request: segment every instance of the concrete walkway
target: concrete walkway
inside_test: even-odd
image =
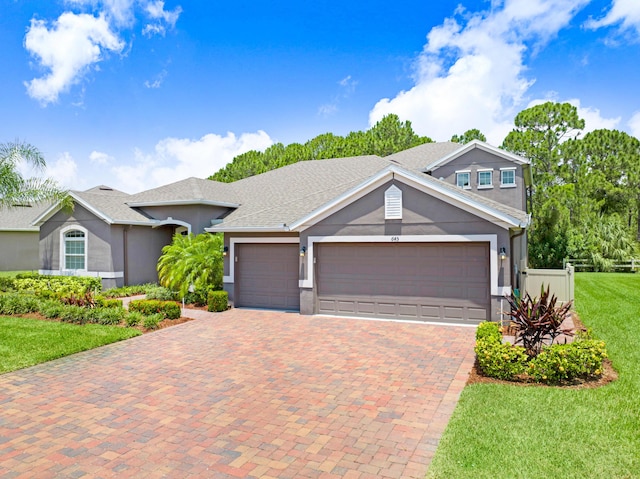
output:
[[[297,314],[246,310],[232,310],[218,314],[192,312],[197,320],[23,370],[0,376],[0,478],[238,478],[423,478],[473,363],[474,328],[301,316]]]

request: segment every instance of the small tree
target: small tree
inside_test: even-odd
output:
[[[186,297],[192,284],[196,291],[202,291],[206,301],[206,291],[212,289],[222,289],[223,266],[222,251],[222,234],[175,235],[171,244],[164,247],[157,266],[160,283],[163,286],[179,292],[181,297]]]

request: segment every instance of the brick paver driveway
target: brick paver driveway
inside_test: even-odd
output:
[[[229,477],[282,478],[338,477],[343,478],[415,477],[422,478],[471,367],[474,329],[470,328],[301,316],[297,314],[242,310],[230,311],[13,373],[0,376],[0,476],[32,478],[128,477],[221,478]]]

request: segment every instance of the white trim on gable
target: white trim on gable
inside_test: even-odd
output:
[[[307,251],[304,261],[306,262],[307,278],[299,281],[299,287],[304,288],[314,288],[315,247],[316,243],[454,243],[477,242],[489,243],[490,275],[490,287],[492,296],[503,296],[511,293],[511,286],[498,286],[498,279],[500,268],[498,253],[497,234],[481,234],[479,235],[415,235],[381,236],[374,235],[368,236],[310,236],[307,240]]]
[[[386,168],[364,182],[307,215],[289,226],[290,231],[302,232],[312,226],[361,198],[385,183],[394,179],[400,182],[417,189],[434,197],[493,223],[505,229],[526,227],[530,221],[523,222],[514,217],[471,199],[464,193],[453,190],[431,178],[423,178],[408,171],[392,165]]]
[[[421,172],[429,172],[436,168],[446,164],[455,159],[471,151],[476,148],[495,155],[519,165],[529,165],[530,161],[524,158],[479,140],[473,140],[460,148],[428,165]]]
[[[235,277],[235,264],[236,260],[235,251],[235,245],[243,243],[275,244],[284,244],[299,243],[300,241],[299,237],[294,237],[288,236],[286,237],[234,237],[230,238],[228,255],[229,261],[229,275],[223,277],[223,283],[234,283]]]

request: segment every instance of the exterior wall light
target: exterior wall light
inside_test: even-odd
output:
[[[300,249],[300,256],[303,257],[305,256],[307,250],[306,246],[302,246]]]
[[[506,252],[506,248],[504,246],[500,248],[499,253],[500,260],[505,260],[507,256]]]
[[[229,249],[229,247],[228,246],[224,246],[223,250],[222,252],[223,256],[227,256]]]

